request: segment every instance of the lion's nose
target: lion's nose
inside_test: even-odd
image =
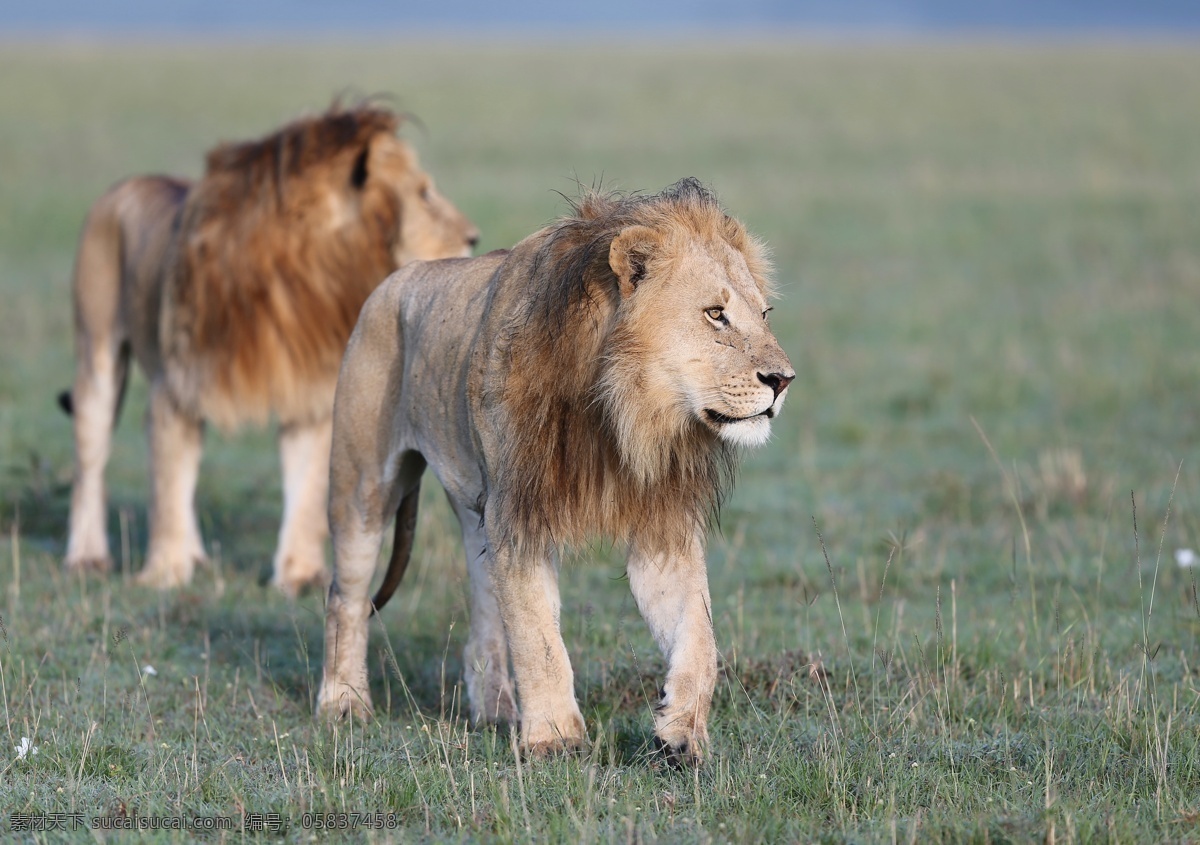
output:
[[[469,248],[474,249],[480,241],[480,235],[478,231],[473,231],[465,238]]]
[[[757,373],[758,380],[773,390],[775,398],[779,396],[795,378],[795,374],[773,373],[767,374]]]

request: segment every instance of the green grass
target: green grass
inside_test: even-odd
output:
[[[691,43],[634,46],[399,42],[338,45],[4,45],[0,62],[0,492],[0,699],[0,811],[190,817],[279,812],[298,841],[304,812],[393,812],[400,828],[375,840],[1200,841],[1200,623],[1195,570],[1176,566],[1173,550],[1200,544],[1200,54],[1186,45]],[[321,655],[321,597],[289,603],[263,586],[280,516],[277,459],[269,432],[210,438],[197,501],[216,565],[187,589],[163,596],[132,586],[145,546],[144,385],[137,379],[110,462],[112,540],[121,571],[104,580],[69,577],[60,570],[71,469],[70,429],[53,398],[72,378],[68,273],[84,211],[108,184],[135,171],[197,172],[203,151],[218,140],[252,136],[343,91],[389,91],[428,128],[409,132],[441,186],[484,230],[483,250],[509,245],[562,211],[576,180],[655,190],[684,175],[700,176],[774,249],[783,295],[772,320],[799,374],[771,445],[750,455],[709,553],[714,621],[725,664],[712,718],[713,761],[699,772],[673,772],[650,753],[650,711],[663,666],[629,596],[618,554],[602,547],[565,566],[563,627],[593,745],[584,756],[519,765],[507,734],[467,729],[459,679],[467,619],[465,576],[452,519],[439,493],[427,488],[413,567],[371,641],[376,722],[328,729],[310,719]],[[21,761],[11,749],[25,736],[40,752]]]

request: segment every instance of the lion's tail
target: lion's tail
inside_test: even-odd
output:
[[[128,381],[128,377],[130,354],[130,347],[128,343],[124,343],[119,347],[116,365],[116,382],[117,392],[112,423],[114,429],[119,421],[125,398]],[[74,405],[73,394],[69,388],[60,392],[57,397],[58,404],[62,411],[69,416],[74,416]]]
[[[406,570],[411,554],[415,534],[420,487],[419,483],[403,497],[397,512],[393,547],[392,552],[383,581],[372,601],[373,613],[378,612],[389,600],[401,582]]]

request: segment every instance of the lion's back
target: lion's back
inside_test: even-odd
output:
[[[412,262],[393,273],[368,298],[348,345],[339,380],[334,414],[344,429],[352,429],[373,415],[362,406],[371,407],[381,396],[395,417],[396,450],[420,452],[449,492],[479,487],[479,464],[473,448],[472,416],[467,393],[472,349],[483,320],[490,280],[507,255],[499,250],[481,257]],[[335,441],[334,457],[337,465],[339,449]],[[377,437],[375,428],[364,436]]]
[[[388,280],[400,309],[406,354],[419,366],[446,369],[463,365],[475,336],[482,325],[491,281],[496,271],[508,258],[508,250],[496,250],[483,256],[412,263],[398,271]]]

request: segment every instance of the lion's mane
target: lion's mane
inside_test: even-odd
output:
[[[174,259],[165,282],[166,303],[160,337],[171,394],[185,409],[229,429],[244,421],[262,423],[274,412],[283,422],[306,421],[328,414],[340,359],[364,300],[395,265],[393,255],[401,207],[393,189],[375,181],[366,169],[368,144],[376,134],[394,134],[402,120],[396,113],[369,103],[346,109],[336,104],[321,116],[298,120],[259,140],[219,146],[208,154],[205,175],[193,186],[179,217]]]
[[[541,233],[543,239],[528,265],[526,293],[497,340],[511,360],[501,400],[510,421],[497,466],[491,468],[488,521],[504,527],[515,547],[533,549],[579,545],[598,535],[635,542],[649,550],[683,549],[716,514],[734,478],[737,450],[684,413],[665,414],[647,401],[642,376],[646,353],[644,340],[657,328],[654,314],[639,321],[624,318],[617,279],[609,263],[612,240],[627,226],[647,226],[663,236],[664,249],[640,268],[651,281],[659,262],[670,262],[672,247],[692,238],[725,242],[741,254],[760,289],[768,293],[770,269],[764,247],[721,209],[714,195],[694,179],[684,179],[655,196],[591,192],[572,204],[572,213]]]

